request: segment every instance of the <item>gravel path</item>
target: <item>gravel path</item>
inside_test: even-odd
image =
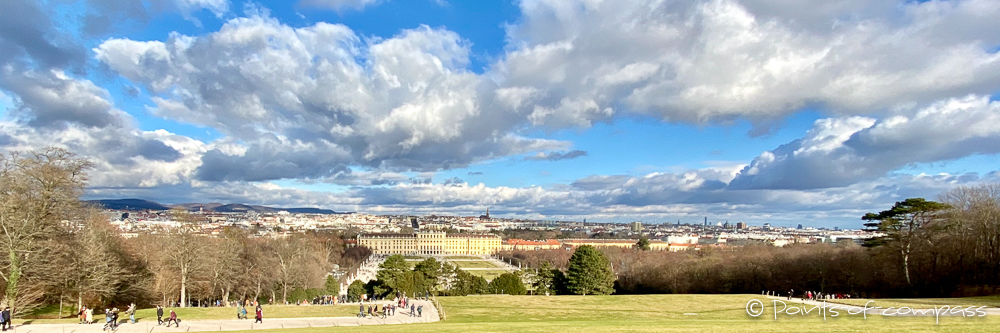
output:
[[[411,301],[418,306],[423,305],[423,317],[409,317],[409,310],[398,309],[396,314],[385,319],[377,318],[339,317],[315,318],[282,318],[270,319],[265,317],[262,323],[253,324],[253,319],[243,320],[193,320],[187,321],[182,318],[179,327],[171,327],[159,326],[154,322],[141,321],[135,324],[124,323],[119,326],[117,333],[151,333],[160,332],[164,333],[181,332],[222,331],[298,328],[373,325],[390,325],[435,322],[440,320],[437,310],[429,301]],[[102,333],[103,323],[96,323],[91,325],[69,324],[32,324],[16,326],[14,333]]]

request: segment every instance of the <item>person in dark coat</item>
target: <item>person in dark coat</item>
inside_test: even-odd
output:
[[[9,328],[13,328],[13,325],[11,321],[11,311],[9,307],[7,307],[2,311],[3,327],[3,331],[5,331]]]
[[[163,323],[162,317],[163,315],[164,314],[162,305],[157,305],[156,316],[157,314],[158,325],[162,325]]]

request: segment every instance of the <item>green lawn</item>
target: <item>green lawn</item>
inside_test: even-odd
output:
[[[461,268],[500,268],[491,262],[487,261],[449,261],[449,263],[453,264]]]
[[[869,301],[873,301],[869,306],[892,307],[904,307],[917,308],[921,309],[945,306],[980,307],[978,306],[996,307],[1000,307],[1000,295],[994,296],[973,297],[953,298],[937,298],[915,299],[848,299],[828,300],[830,302],[863,306]]]
[[[495,278],[504,273],[507,273],[507,271],[501,270],[469,270],[467,272],[473,275],[480,276],[489,281],[491,281]]]
[[[1000,321],[997,317],[978,318],[942,317],[940,325],[935,325],[934,317],[899,317],[887,318],[872,316],[866,319],[860,316],[843,314],[839,317],[825,319],[815,311],[806,316],[780,314],[776,321],[771,312],[756,318],[746,315],[746,302],[756,298],[768,303],[766,311],[771,311],[769,300],[753,295],[645,295],[623,296],[512,296],[483,295],[460,297],[445,297],[439,298],[448,317],[444,322],[406,325],[405,332],[628,332],[793,332],[978,332],[995,331]],[[355,332],[383,331],[395,328],[379,327],[338,327],[336,331]],[[283,333],[297,333],[330,332],[330,328],[274,330]]]
[[[484,259],[482,257],[472,256],[446,256],[445,259],[448,260],[480,260]]]
[[[440,301],[447,316],[447,320],[435,323],[406,325],[405,332],[600,332],[686,332],[690,331],[729,332],[825,332],[829,331],[850,332],[995,332],[1000,321],[999,317],[940,317],[940,324],[935,324],[935,317],[891,317],[850,315],[841,310],[841,316],[824,318],[817,309],[806,315],[781,313],[775,321],[771,301],[758,295],[634,295],[612,296],[534,296],[478,295],[461,297],[441,297]],[[335,306],[264,306],[265,318],[353,316],[357,305]],[[230,319],[235,317],[235,308],[175,308],[182,320]],[[974,305],[997,300],[995,296],[984,298],[894,300],[878,300],[889,302],[899,301],[903,304],[946,305]],[[759,317],[747,316],[746,304],[755,298],[764,302],[764,314]],[[338,327],[336,331],[357,332],[386,331],[387,327],[370,326],[366,327]],[[310,333],[331,332],[331,328],[275,330],[274,333]],[[138,317],[142,320],[155,320],[154,309],[139,310]],[[75,322],[75,319],[51,320],[35,320],[35,323]],[[888,302],[879,306],[893,306]],[[96,319],[103,321],[103,314]]]
[[[335,317],[354,316],[357,312],[357,304],[350,305],[300,306],[291,305],[273,306],[263,305],[264,318],[290,318],[313,317]],[[169,316],[169,311],[173,309],[181,320],[236,319],[237,310],[233,307],[212,307],[208,308],[164,308],[165,317]],[[40,324],[63,323],[75,323],[79,320],[75,316],[71,318],[57,319],[15,319],[15,323],[19,321]],[[138,310],[135,317],[140,321],[147,320],[156,321],[156,308]],[[103,308],[94,310],[94,317],[97,322],[103,324],[105,319]],[[248,316],[252,319],[254,308],[247,308]],[[119,319],[127,319],[124,309],[120,308],[123,312],[119,315]],[[69,312],[64,310],[64,314]]]

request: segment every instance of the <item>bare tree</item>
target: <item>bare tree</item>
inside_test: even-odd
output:
[[[67,150],[56,148],[48,148],[23,155],[15,153],[8,156],[0,155],[0,247],[6,253],[0,261],[0,276],[5,282],[3,295],[6,306],[18,309],[17,313],[24,313],[30,308],[39,304],[43,295],[37,284],[23,284],[44,273],[35,269],[39,262],[44,262],[44,255],[39,255],[46,249],[45,244],[64,227],[63,222],[70,219],[80,206],[78,199],[87,181],[86,171],[92,164],[84,159],[78,158]]]
[[[180,225],[169,233],[163,248],[166,266],[173,270],[178,278],[179,296],[181,303],[181,307],[186,307],[189,300],[188,289],[198,275],[204,273],[208,263],[204,255],[205,249],[205,239],[200,235],[196,234],[197,222],[185,211],[175,210],[170,212]]]

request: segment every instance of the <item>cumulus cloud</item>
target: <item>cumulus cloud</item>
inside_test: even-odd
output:
[[[819,119],[805,137],[763,153],[746,166],[728,186],[734,189],[809,189],[846,186],[861,181],[876,179],[889,172],[914,163],[944,161],[977,154],[1000,154],[1000,129],[990,125],[1000,122],[1000,102],[992,101],[988,96],[972,96],[942,100],[924,108],[900,111],[896,114],[879,120],[862,117]]]
[[[361,36],[345,25],[322,23],[300,27],[285,25],[253,5],[245,17],[229,19],[218,31],[192,37],[173,32],[166,40],[106,39],[92,50],[99,63],[151,95],[148,114],[217,130],[223,137],[207,143],[163,130],[141,131],[132,117],[118,109],[106,89],[84,78],[88,60],[79,40],[34,1],[13,0],[0,15],[0,94],[10,110],[0,122],[0,150],[26,150],[52,145],[66,147],[96,162],[90,196],[163,198],[172,202],[213,201],[324,207],[342,211],[477,214],[487,206],[514,216],[530,218],[636,218],[721,216],[752,219],[849,220],[908,196],[931,197],[950,186],[1000,180],[998,174],[908,175],[893,172],[908,165],[949,160],[977,154],[998,154],[1000,105],[986,96],[1000,88],[1000,19],[1000,4],[986,0],[907,2],[884,0],[832,0],[819,3],[785,0],[580,1],[520,0],[521,17],[507,28],[507,46],[482,75],[470,70],[471,43],[446,28],[415,27],[385,38]],[[563,160],[587,155],[569,142],[520,136],[537,129],[584,128],[621,117],[650,116],[667,121],[702,124],[749,120],[760,134],[806,106],[829,114],[801,138],[761,154],[744,165],[639,175],[594,175],[563,184],[519,188],[468,183],[456,176],[433,183],[434,173],[513,155],[528,160]],[[102,1],[87,2],[78,35],[91,36],[145,22],[158,13],[177,13],[198,24],[194,16],[204,9],[220,18],[229,12],[229,0]],[[359,10],[379,4],[377,0],[304,0],[299,4],[336,10]],[[276,178],[347,186],[338,192],[306,191],[268,183]]]
[[[68,124],[77,124],[90,127],[104,127],[120,125],[119,111],[112,111],[112,104],[108,99],[108,92],[89,81],[72,79],[57,69],[47,73],[28,71],[16,71],[9,66],[0,75],[0,86],[6,87],[19,97],[19,107],[13,112],[14,116],[34,127],[64,127]]]
[[[163,13],[175,13],[199,26],[201,25],[200,21],[194,17],[195,13],[206,9],[217,17],[221,17],[229,11],[230,1],[226,0],[88,0],[84,6],[85,11],[81,19],[82,25],[81,29],[84,34],[94,36],[102,35],[117,29],[125,29],[147,24],[155,15]]]
[[[503,79],[503,87],[533,92],[524,98],[533,105],[529,118],[533,124],[558,127],[587,126],[625,112],[651,115],[664,120],[701,123],[747,119],[767,129],[771,122],[808,106],[819,106],[832,113],[845,115],[877,113],[912,103],[924,104],[953,96],[956,92],[990,94],[1000,85],[999,35],[984,32],[1000,29],[1000,4],[986,0],[916,2],[880,1],[827,1],[820,4],[792,1],[719,0],[657,1],[582,1],[532,0],[519,2],[523,18],[507,28],[510,50],[494,69]]]
[[[116,108],[107,91],[90,80],[77,77],[85,60],[83,50],[64,27],[57,26],[58,21],[50,20],[51,9],[43,9],[34,1],[15,0],[6,4],[0,15],[0,51],[0,90],[3,90],[4,117],[0,122],[0,152],[35,150],[49,146],[63,147],[95,163],[90,185],[97,187],[111,186],[146,187],[185,182],[191,172],[199,163],[198,159],[205,145],[199,141],[164,131],[142,131],[135,127],[135,118]]]
[[[514,110],[502,107],[494,83],[467,70],[470,46],[453,32],[425,27],[405,31],[389,39],[363,40],[346,26],[323,23],[294,29],[264,15],[231,20],[218,32],[196,38],[174,34],[167,42],[109,39],[94,49],[98,60],[154,94],[152,112],[159,116],[212,127],[250,146],[271,149],[280,152],[243,155],[240,159],[224,154],[206,155],[205,169],[216,165],[236,166],[282,163],[288,164],[266,174],[251,174],[237,170],[225,175],[225,167],[198,173],[205,180],[258,180],[303,177],[323,177],[330,165],[345,164],[383,169],[427,171],[463,167],[472,162],[535,151],[565,149],[567,142],[520,137],[509,132],[524,119]],[[324,151],[331,153],[315,168],[296,168],[291,165],[308,161],[284,160],[273,154],[314,154]],[[268,159],[256,162],[248,160],[259,157]]]
[[[525,157],[525,160],[536,161],[556,161],[561,160],[574,159],[580,157],[587,156],[587,152],[580,150],[573,150],[564,153],[560,152],[540,152],[536,154],[531,156]]]

